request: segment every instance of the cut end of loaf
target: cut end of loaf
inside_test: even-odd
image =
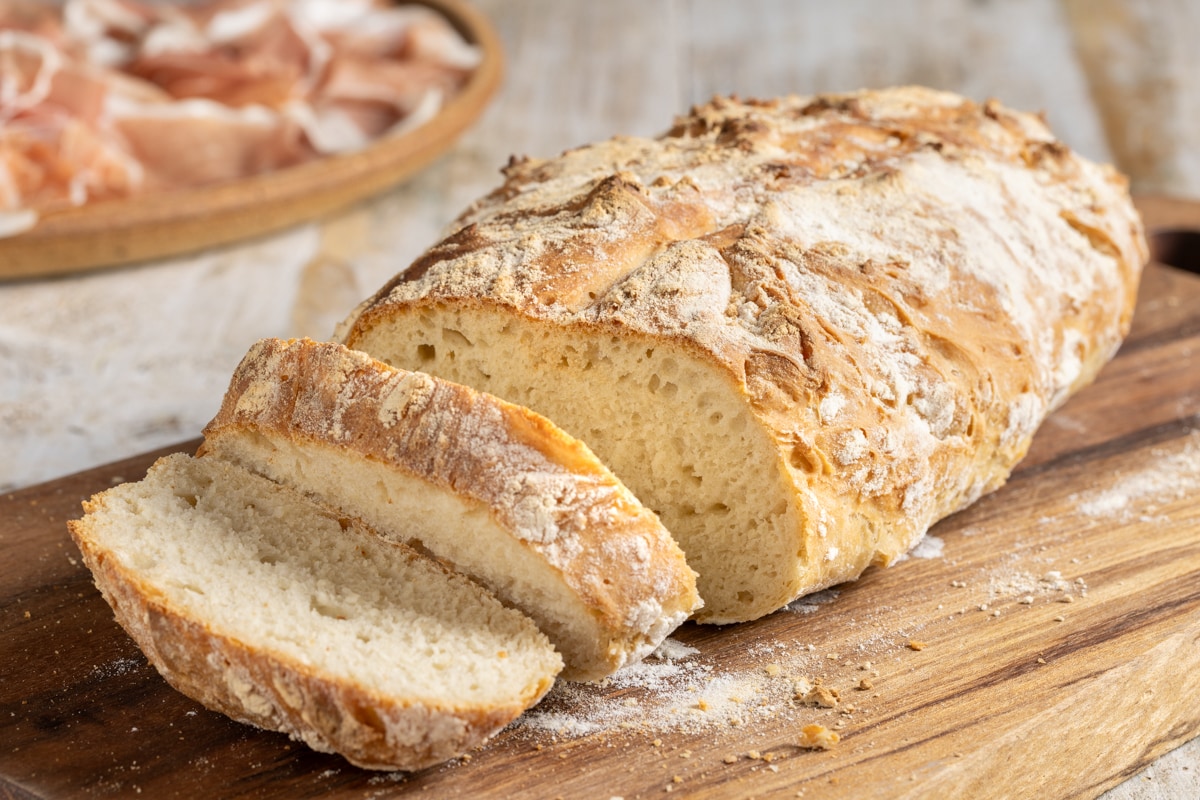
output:
[[[238,720],[291,735],[318,750],[339,753],[355,764],[372,769],[420,769],[473,749],[542,697],[561,668],[561,659],[528,619],[503,606],[476,586],[405,546],[386,542],[364,526],[318,506],[293,491],[215,458],[175,455],[159,460],[143,481],[114,488],[91,499],[84,518],[71,524],[71,532],[118,620],[164,677],[181,692]]]
[[[363,327],[352,343],[386,362],[465,383],[536,410],[585,442],[661,520],[679,543],[691,567],[699,574],[698,590],[705,604],[695,615],[702,622],[727,623],[759,618],[792,600],[814,579],[804,570],[806,543],[802,513],[790,502],[790,479],[781,468],[778,447],[757,420],[726,373],[669,342],[598,329],[561,329],[532,319],[516,326],[508,316],[476,308],[443,307],[404,311],[377,328]]]

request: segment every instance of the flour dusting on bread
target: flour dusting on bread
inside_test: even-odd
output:
[[[859,575],[868,565],[891,563],[915,544],[932,523],[1002,484],[1043,419],[1108,361],[1128,328],[1146,247],[1123,177],[1074,155],[1034,116],[936,91],[910,88],[752,102],[720,98],[692,110],[659,139],[619,137],[547,159],[514,159],[501,186],[467,210],[448,235],[362,305],[338,330],[342,341],[395,365],[441,375],[533,408],[583,440],[663,519],[699,573],[705,621],[726,622],[760,617],[801,594]]]

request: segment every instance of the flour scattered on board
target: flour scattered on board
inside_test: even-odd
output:
[[[943,557],[944,545],[944,540],[939,537],[926,534],[921,540],[909,553],[910,557],[925,559],[934,559]]]
[[[834,602],[840,594],[837,590],[829,589],[804,596],[794,601],[785,607],[787,611],[804,614],[811,614],[820,610],[821,606],[827,605]]]
[[[513,723],[511,729],[573,737],[617,730],[672,731],[698,732],[717,726],[735,728],[758,719],[797,711],[789,703],[793,693],[790,675],[802,671],[809,658],[808,651],[800,648],[790,654],[781,654],[787,667],[774,663],[728,671],[717,660],[710,664],[698,656],[699,650],[669,638],[650,659],[625,667],[598,684],[558,683],[543,702]]]
[[[127,658],[118,658],[105,664],[94,666],[89,677],[101,679],[108,679],[131,674],[147,664],[143,658],[129,657]]]
[[[1072,494],[1068,499],[1074,506],[1077,513],[1089,517],[1121,521],[1129,521],[1153,515],[1160,505],[1182,498],[1200,489],[1200,431],[1191,431],[1182,449],[1174,453],[1160,448],[1151,450],[1152,463],[1148,467],[1120,476],[1113,485],[1102,489]]]

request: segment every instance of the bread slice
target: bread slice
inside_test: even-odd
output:
[[[951,94],[910,88],[762,101],[719,99],[695,109],[658,139],[620,137],[545,160],[515,160],[501,187],[469,208],[451,233],[364,303],[338,330],[338,339],[398,367],[426,371],[529,407],[584,441],[670,528],[698,573],[703,622],[730,622],[760,617],[804,593],[857,576],[871,564],[889,564],[916,543],[931,524],[1003,484],[1046,415],[1093,377],[1127,333],[1146,246],[1123,178],[1072,154],[1038,119],[991,102],[980,105]]]
[[[533,413],[466,388],[421,374],[404,372],[336,344],[265,339],[254,346],[237,369],[219,413],[206,428],[203,450],[300,490],[398,540],[414,539],[429,551],[482,582],[501,598],[531,616],[559,649],[565,660],[564,679],[596,680],[652,651],[698,604],[694,575],[673,539],[656,518],[581,444]]]
[[[318,506],[298,493],[218,459],[173,455],[160,459],[141,482],[122,485],[92,497],[82,519],[67,524],[117,620],[171,685],[208,707],[246,723],[285,733],[322,752],[338,752],[359,767],[409,771],[438,763],[476,747],[543,696],[561,668],[561,658],[528,618],[502,605],[481,588],[404,545],[386,541],[360,523]]]

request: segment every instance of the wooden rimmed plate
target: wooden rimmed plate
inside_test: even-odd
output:
[[[163,193],[150,193],[116,201],[100,202],[44,216],[33,229],[18,236],[0,239],[0,279],[39,277],[100,268],[181,254],[269,233],[324,215],[387,189],[422,168],[450,146],[481,113],[500,82],[503,58],[498,37],[486,17],[461,0],[418,0],[441,13],[473,44],[480,48],[483,59],[461,91],[445,105],[433,119],[407,133],[382,139],[360,151],[322,158],[304,164],[235,181]]]

